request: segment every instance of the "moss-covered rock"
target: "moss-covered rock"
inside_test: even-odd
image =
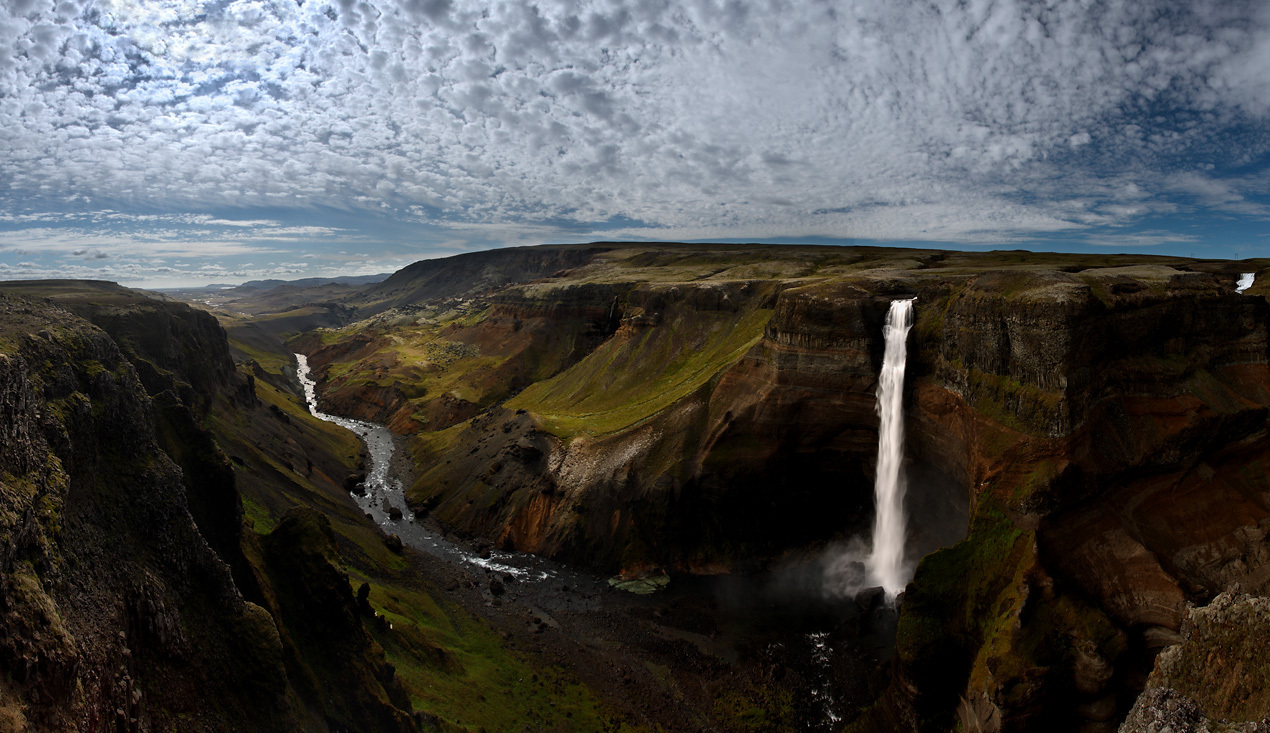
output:
[[[261,729],[288,728],[286,712],[278,707],[277,691],[285,684],[275,663],[276,650],[234,644],[246,607],[225,564],[206,544],[189,511],[182,474],[159,445],[154,408],[131,362],[107,334],[78,317],[47,302],[0,294],[0,339],[16,347],[0,361],[0,419],[6,444],[0,464],[0,605],[0,660],[7,672],[6,684],[22,705],[22,716],[37,728],[88,729],[109,725],[121,730],[156,729],[215,730],[228,726]],[[259,669],[260,692],[241,690],[237,673],[244,669]]]

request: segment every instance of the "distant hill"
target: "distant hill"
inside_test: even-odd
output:
[[[356,287],[375,285],[390,277],[391,273],[382,273],[373,275],[355,276],[338,276],[326,278],[317,277],[292,280],[270,279],[249,281],[238,285],[219,283],[195,286],[156,289],[152,291],[184,299],[197,299],[211,295],[217,295],[235,297],[254,294],[282,287],[292,290],[337,285]]]
[[[546,245],[486,250],[444,258],[418,261],[399,270],[379,283],[366,288],[355,300],[365,315],[408,304],[484,292],[511,284],[529,282],[537,279],[564,275],[573,269],[588,265],[597,256],[615,249],[615,245],[597,243],[582,245]]]
[[[381,282],[389,277],[391,273],[381,273],[372,275],[358,276],[338,276],[330,278],[306,278],[288,281],[277,279],[255,280],[242,283],[236,289],[245,290],[265,290],[285,285],[297,288],[313,287],[332,284],[353,285],[369,285]]]

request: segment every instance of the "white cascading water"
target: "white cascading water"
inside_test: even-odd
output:
[[[1253,285],[1255,277],[1255,273],[1242,273],[1238,280],[1235,292],[1242,293]]]
[[[903,459],[904,432],[903,395],[907,351],[906,340],[913,323],[913,299],[892,301],[883,330],[885,349],[877,394],[877,410],[880,418],[878,455],[875,485],[876,512],[871,553],[865,563],[872,580],[884,589],[887,599],[892,601],[904,588],[908,579],[905,554],[906,519],[903,506],[905,487],[901,466]]]

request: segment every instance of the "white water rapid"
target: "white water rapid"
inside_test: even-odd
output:
[[[1253,285],[1255,277],[1255,273],[1242,273],[1237,283],[1236,292],[1242,293]]]
[[[904,438],[903,392],[907,352],[906,339],[913,322],[913,299],[892,301],[883,330],[885,349],[877,393],[877,410],[880,418],[878,455],[875,485],[876,512],[871,553],[865,563],[872,580],[884,589],[887,598],[890,602],[904,589],[910,573],[905,561],[906,519],[904,509],[905,484],[902,469]]]

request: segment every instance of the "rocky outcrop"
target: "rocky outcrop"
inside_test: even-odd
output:
[[[1160,653],[1147,683],[1147,690],[1139,697],[1121,729],[1122,733],[1142,733],[1162,731],[1166,725],[1176,730],[1204,730],[1261,731],[1270,730],[1270,667],[1264,651],[1270,646],[1270,599],[1228,591],[1221,593],[1206,606],[1189,608],[1182,626],[1180,643]]]
[[[1164,733],[1168,731],[1175,733],[1208,733],[1211,729],[1209,720],[1202,714],[1194,700],[1169,688],[1154,688],[1144,692],[1138,699],[1124,722],[1119,729],[1122,733]],[[1257,733],[1257,728],[1249,726],[1246,733]],[[1235,727],[1235,731],[1244,731],[1243,727]],[[1221,730],[1232,730],[1223,725]]]
[[[310,618],[286,600],[324,598],[327,605],[342,603],[329,573],[271,573],[261,558],[254,567],[240,550],[242,513],[231,464],[202,422],[213,417],[241,422],[266,419],[245,378],[224,369],[228,351],[214,320],[179,306],[94,287],[72,293],[64,283],[48,289],[86,315],[107,311],[110,334],[50,302],[0,294],[0,532],[0,691],[0,722],[17,729],[96,730],[317,730],[358,727],[357,716],[412,725],[390,665],[360,625],[311,633]],[[120,348],[116,340],[166,325],[166,337]],[[181,358],[196,358],[179,343],[186,338],[209,360],[186,375]],[[296,664],[312,646],[328,650],[326,665]],[[290,545],[278,539],[267,563],[285,566]],[[241,562],[238,583],[226,562]]]
[[[176,725],[192,730],[219,730],[229,721],[244,727],[283,727],[278,706],[282,678],[249,692],[236,687],[233,670],[279,670],[276,645],[238,646],[231,641],[244,636],[267,639],[272,620],[241,598],[226,566],[201,537],[188,510],[181,473],[156,443],[152,407],[133,368],[106,334],[69,313],[49,305],[0,294],[0,341],[6,354],[0,361],[0,424],[5,426],[2,508],[4,545],[0,578],[0,659],[29,725],[66,730],[148,730]],[[188,685],[198,686],[206,694],[189,697]]]
[[[334,730],[414,731],[410,700],[382,650],[363,627],[348,576],[333,564],[340,559],[329,520],[314,510],[298,508],[288,512],[263,542],[264,571],[269,578],[269,604],[280,621],[285,640],[285,665],[301,696],[314,701],[323,711],[325,722]]]

